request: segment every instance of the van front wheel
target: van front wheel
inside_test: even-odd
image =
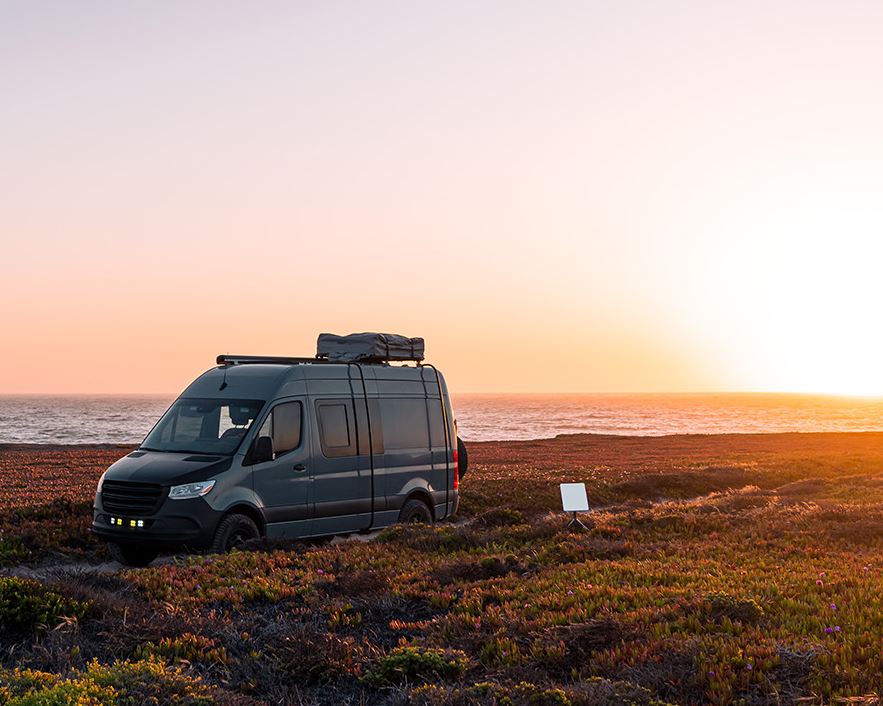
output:
[[[430,509],[423,501],[416,499],[411,499],[406,502],[402,508],[399,518],[399,523],[410,523],[425,524],[429,525],[433,524],[433,517]]]
[[[210,549],[210,553],[224,553],[241,546],[247,542],[260,537],[260,532],[253,520],[243,514],[233,514],[224,518],[217,527]]]

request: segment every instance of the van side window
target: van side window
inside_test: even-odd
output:
[[[277,457],[300,446],[302,431],[302,409],[299,400],[287,403],[279,404],[272,409],[260,431],[258,436],[270,436],[273,440],[274,452]]]
[[[442,409],[440,400],[431,398],[427,398],[427,404],[429,415],[429,420],[431,443],[433,448],[445,446],[445,434]]]
[[[358,455],[367,455],[371,452],[378,454],[384,453],[384,449],[381,414],[378,399],[371,398],[366,401],[362,398],[355,401],[356,417],[357,441],[359,446]],[[367,431],[369,417],[371,430],[370,441]]]
[[[327,457],[354,456],[356,452],[353,436],[350,432],[350,423],[349,404],[344,402],[334,402],[317,402],[320,438],[323,454]]]
[[[383,434],[385,450],[412,449],[429,449],[429,435],[426,400],[422,398],[386,398],[380,400],[380,406],[383,424]]]

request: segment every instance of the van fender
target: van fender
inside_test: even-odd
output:
[[[434,516],[436,501],[433,494],[433,488],[424,478],[412,478],[404,485],[400,491],[393,496],[388,498],[388,509],[400,510],[407,501],[413,498],[417,498],[423,501],[427,504]]]
[[[205,498],[212,509],[224,515],[237,508],[242,508],[246,514],[257,520],[262,533],[265,531],[266,521],[261,502],[253,490],[239,486],[234,488],[227,488],[222,497],[212,498],[210,492]],[[217,501],[222,499],[222,503]]]

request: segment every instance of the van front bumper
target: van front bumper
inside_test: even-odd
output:
[[[196,547],[204,547],[210,544],[221,513],[213,510],[201,497],[189,500],[166,500],[156,513],[144,516],[114,513],[104,510],[98,501],[93,508],[93,519],[91,531],[102,539],[118,543],[141,543],[146,542],[167,545],[188,545]]]

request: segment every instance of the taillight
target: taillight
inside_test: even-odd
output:
[[[454,474],[453,487],[455,490],[459,488],[459,468],[458,453],[458,449],[454,449],[453,454],[453,464]]]

